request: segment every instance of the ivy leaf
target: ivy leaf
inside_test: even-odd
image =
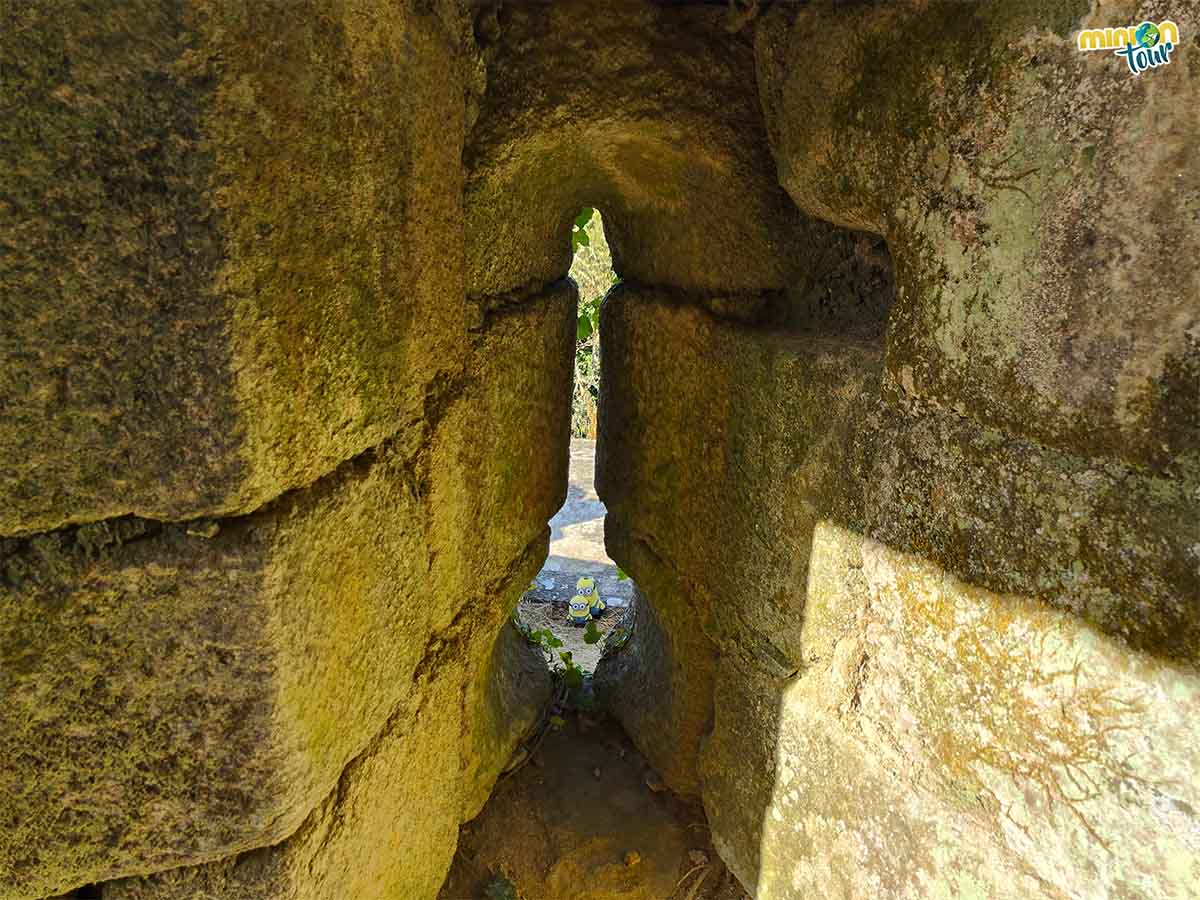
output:
[[[573,239],[576,243],[576,247],[581,246],[590,246],[590,238],[586,231],[581,229],[573,233]]]
[[[552,715],[549,719],[549,725],[556,731],[561,729],[565,724],[565,719],[557,715]]]
[[[580,689],[583,684],[582,670],[576,666],[571,666],[565,671],[563,679],[565,684],[569,689],[576,690]]]
[[[617,570],[617,576],[619,581],[628,580],[630,576],[622,569],[618,565]]]
[[[590,221],[594,213],[594,209],[589,207],[584,207],[577,216],[574,221],[575,226],[582,230]]]
[[[594,621],[589,621],[585,630],[584,639],[585,643],[591,645],[596,643],[600,640],[602,636],[596,626]]]
[[[583,314],[577,318],[577,341],[585,341],[590,337],[594,329],[590,316]]]

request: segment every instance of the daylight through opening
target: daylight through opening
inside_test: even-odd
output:
[[[620,623],[633,598],[633,583],[608,555],[604,543],[605,508],[597,493],[595,483],[595,453],[599,419],[601,350],[600,308],[607,291],[618,282],[599,210],[586,206],[575,216],[570,236],[573,257],[569,277],[579,286],[573,383],[570,456],[567,498],[550,522],[551,542],[548,559],[518,604],[518,620],[541,647],[551,667],[560,670],[569,682],[592,675],[607,644],[620,642],[626,634]]]

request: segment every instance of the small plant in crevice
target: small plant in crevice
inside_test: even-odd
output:
[[[546,657],[552,673],[569,691],[578,691],[584,686],[584,674],[582,668],[574,661],[572,651],[562,651],[563,642],[548,629],[534,630],[513,615],[512,621],[517,630],[531,643],[538,646]],[[584,639],[589,643],[595,643],[600,636],[593,623],[589,623],[589,627]],[[588,639],[591,632],[597,636],[593,639]]]
[[[515,884],[501,873],[493,877],[485,889],[485,900],[520,900]]]

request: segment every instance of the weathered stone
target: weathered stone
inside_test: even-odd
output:
[[[80,5],[53,0],[0,13],[0,454],[0,898],[30,900],[100,880],[113,898],[311,900],[435,896],[462,820],[476,813],[548,688],[546,670],[504,621],[546,551],[546,522],[565,494],[575,291],[566,282],[569,221],[582,204],[602,207],[624,283],[606,301],[599,471],[610,549],[643,591],[631,640],[597,675],[610,707],[672,788],[702,797],[720,855],[758,897],[1189,897],[1200,880],[1200,624],[1200,366],[1196,15],[1158,0],[725,4],[567,0],[561,3],[173,0]],[[1174,16],[1187,37],[1170,65],[1132,79],[1112,55],[1076,52],[1073,28]],[[603,872],[616,892],[632,881],[610,841],[534,866],[556,897],[584,872]]]
[[[335,790],[311,814],[296,834],[277,846],[260,848],[227,860],[106,884],[103,895],[114,900],[331,900],[435,896],[450,865],[464,808],[470,810],[472,785],[486,796],[519,735],[532,721],[549,688],[548,671],[513,628],[504,625],[487,668],[471,675],[467,665],[492,639],[493,631],[463,629],[455,633],[455,652],[445,652],[421,673],[420,701],[398,709],[380,735],[344,770]],[[476,709],[464,704],[464,693],[486,676],[498,679],[484,706]],[[462,735],[483,716],[485,737],[466,754]],[[521,575],[526,581],[540,564],[540,556]],[[506,601],[511,605],[522,584],[515,581]]]
[[[617,544],[640,542],[695,588],[694,595],[715,598],[711,609],[694,610],[697,620],[755,649],[762,660],[786,673],[799,666],[798,647],[809,538],[813,525],[822,517],[862,528],[864,487],[872,461],[868,437],[877,418],[880,353],[878,343],[798,331],[776,331],[724,321],[670,293],[623,283],[609,295],[602,312],[605,360],[597,485],[609,510],[608,535]]]
[[[602,208],[617,272],[643,281],[701,289],[758,290],[785,286],[792,274],[786,249],[809,232],[828,234],[829,227],[803,219],[782,193],[774,177],[755,88],[753,50],[748,34],[728,34],[723,10],[696,6],[662,6],[625,0],[599,8],[582,0],[507,5],[483,14],[476,26],[487,68],[487,90],[466,151],[467,284],[470,295],[496,294],[563,277],[571,263],[569,225],[583,204]]]
[[[696,598],[674,580],[667,578],[659,561],[651,559],[629,563],[642,580],[622,626],[630,629],[628,640],[619,651],[605,653],[596,669],[594,682],[601,705],[620,722],[629,734],[637,735],[639,748],[672,791],[683,796],[700,796],[699,759],[701,741],[712,727],[713,683],[717,665],[716,649],[705,633],[699,617],[706,604],[694,603]],[[634,560],[648,551],[636,545],[617,551],[623,560]],[[617,532],[610,544],[615,547],[623,535]]]
[[[464,480],[462,502],[478,504],[477,533],[471,538],[473,562],[486,581],[495,567],[502,567],[539,535],[548,532],[547,523],[566,498],[570,443],[570,414],[578,292],[573,282],[564,278],[533,297],[489,311],[482,331],[474,335],[472,350],[472,386],[458,410],[463,416],[457,421],[467,453],[473,456],[478,485]]]
[[[623,283],[606,301],[602,323],[606,360],[599,471],[610,551],[637,579],[659,615],[626,645],[637,655],[606,672],[613,711],[656,765],[681,767],[699,787],[722,859],[758,897],[842,896],[1079,895],[1179,896],[1200,856],[1190,842],[1191,790],[1198,762],[1178,732],[1189,713],[1160,711],[1177,692],[1183,706],[1196,702],[1195,547],[1200,546],[1200,511],[1188,480],[1139,472],[1107,459],[1075,456],[917,404],[880,400],[878,342],[835,337],[824,322],[816,331],[768,329],[720,319],[680,297]],[[891,602],[959,611],[976,623],[951,637],[887,619],[890,636],[864,611],[878,594]],[[990,807],[945,779],[947,728],[964,753],[1003,771],[975,775],[1000,798]],[[699,629],[719,651],[719,663],[682,656],[672,669],[661,664],[688,629]],[[890,653],[889,694],[877,698],[871,732],[862,722],[876,654]],[[679,725],[676,698],[692,690],[688,703],[708,716],[698,765],[688,760],[697,730]],[[1183,817],[1159,839],[1119,827],[1124,815],[1149,830],[1160,807]],[[1066,709],[1057,719],[1021,708],[1022,700],[1050,703],[1037,691],[1057,691]],[[1053,850],[1032,849],[1021,829],[1055,834]],[[902,591],[882,577],[884,559],[901,571]],[[863,535],[870,535],[872,566],[863,568]],[[1113,862],[1096,867],[1089,842]],[[912,745],[903,758],[891,752],[901,737]],[[894,724],[891,710],[920,706]],[[1139,740],[1156,746],[1138,759]],[[927,700],[946,693],[945,709]]]
[[[1104,458],[1079,457],[977,425],[956,415],[929,412],[919,415],[890,413],[875,438],[877,449],[867,489],[867,534],[893,547],[916,553],[974,584],[998,592],[1026,595],[1072,612],[1105,631],[1155,655],[1193,663],[1200,661],[1200,629],[1196,601],[1200,594],[1200,505],[1195,479],[1153,475]]]
[[[226,522],[214,539],[187,536],[185,528],[122,519],[144,533],[106,548],[94,535],[106,524],[9,543],[2,611],[4,753],[3,806],[13,816],[0,831],[0,867],[5,897],[38,897],[87,881],[207,859],[278,840],[294,830],[408,691],[431,630],[454,611],[437,595],[431,513],[420,501],[416,461],[383,451],[377,460],[362,460],[269,512]]]
[[[464,802],[459,821],[467,821],[476,817],[488,798],[499,774],[504,770],[517,743],[530,729],[549,697],[553,686],[551,675],[540,649],[526,640],[514,627],[506,624],[495,643],[486,668],[470,674],[466,707],[469,714],[463,725],[467,736],[463,746],[462,783]]]
[[[808,594],[809,610],[840,622],[815,634],[833,650],[782,690],[776,714],[775,776],[759,843],[740,850],[761,855],[757,897],[867,897],[1190,896],[1199,875],[1196,712],[1200,687],[1195,671],[1137,653],[1072,616],[1016,596],[995,594],[965,584],[934,565],[841,530],[822,528],[814,538],[814,560],[829,559],[831,572]],[[845,564],[860,546],[858,566]]]
[[[1175,63],[1136,79],[1112,53],[1079,53],[1074,28],[1177,18],[1186,36],[1200,25],[1188,9],[1136,2],[965,3],[907,2],[850,6],[834,3],[777,4],[757,29],[759,86],[781,181],[802,210],[830,221],[884,235],[895,260],[899,293],[889,332],[886,386],[890,393],[922,398],[1012,433],[1090,456],[1104,455],[1162,468],[1200,445],[1200,321],[1195,296],[1200,280],[1200,233],[1195,220],[1200,187],[1200,73],[1191,62],[1190,37],[1175,51]]]
[[[0,199],[0,406],[6,413],[0,432],[0,535],[24,534],[127,514],[170,520],[248,512],[293,487],[311,484],[341,463],[393,436],[415,453],[431,384],[458,375],[467,354],[462,330],[461,155],[464,127],[460,23],[454,14],[421,12],[410,1],[381,9],[352,0],[252,3],[233,0],[102,3],[100,8],[57,1],[8,7],[0,15]]]
[[[478,337],[469,381],[430,398],[423,449],[412,457],[391,443],[361,456],[309,489],[292,493],[262,513],[222,521],[218,530],[125,519],[4,543],[0,625],[1,750],[11,761],[0,780],[7,818],[0,821],[0,897],[42,897],[82,883],[215,859],[276,842],[293,832],[401,705],[421,706],[424,671],[462,653],[462,665],[482,678],[492,639],[546,555],[547,520],[564,498],[574,287],[566,283],[493,320]],[[483,726],[482,753],[514,738],[492,726]],[[439,799],[456,827],[467,800],[457,794]],[[473,629],[487,639],[455,646],[448,635]],[[471,783],[486,785],[492,762],[476,761]],[[468,426],[476,415],[498,424],[476,435]]]
[[[810,533],[816,521],[826,517],[861,524],[863,487],[870,461],[862,437],[875,417],[880,355],[877,343],[802,332],[773,332],[717,318],[679,296],[624,283],[610,293],[602,310],[605,360],[597,486],[609,510],[605,533],[610,554],[635,577],[654,612],[641,613],[627,649],[600,668],[611,710],[676,792],[697,794],[699,741],[710,731],[717,653],[748,656],[774,677],[786,676],[801,666],[800,639]]]

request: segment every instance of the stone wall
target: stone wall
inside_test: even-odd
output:
[[[2,145],[0,401],[7,415],[0,432],[0,659],[0,898],[43,898],[84,884],[136,876],[104,888],[115,896],[389,897],[434,895],[453,854],[458,824],[475,813],[549,688],[544,667],[504,623],[546,553],[547,522],[565,495],[575,288],[563,281],[467,322],[462,238],[462,156],[474,55],[470,18],[453,4],[170,2],[82,7],[51,2],[0,14]]]
[[[720,853],[752,894],[764,897],[1191,897],[1200,878],[1200,760],[1196,755],[1200,503],[1197,499],[1197,268],[1195,108],[1199,96],[1194,47],[1180,48],[1172,65],[1136,80],[1121,72],[1116,57],[1077,54],[1070,33],[1080,22],[1162,20],[1174,9],[1026,4],[777,5],[756,24],[757,78],[780,181],[803,212],[886,239],[887,255],[860,235],[857,256],[894,265],[894,300],[862,301],[889,284],[863,267],[817,308],[788,292],[789,313],[740,314],[748,305],[628,282],[608,296],[602,319],[605,359],[599,478],[613,557],[639,581],[662,621],[606,664],[613,710],[674,786],[702,796]],[[621,693],[623,672],[662,671],[661,658],[676,660],[666,700]],[[679,628],[712,650],[679,655]],[[679,693],[702,715],[677,716]]]
[[[89,4],[47,1],[0,14],[0,584],[0,900],[35,900],[98,881],[113,898],[432,898],[449,866],[459,823],[475,814],[549,687],[545,671],[505,620],[546,553],[546,523],[565,495],[575,288],[566,280],[569,223],[582,204],[602,209],[622,284],[606,298],[599,472],[610,554],[637,579],[642,601],[629,642],[596,676],[609,708],[674,790],[703,800],[719,852],[748,890],[761,897],[1189,897],[1200,880],[1200,625],[1199,151],[1200,67],[1192,7],[1151,2],[801,4],[428,2],[183,0]],[[1075,51],[1075,28],[1174,16],[1187,38],[1170,65],[1132,79],[1112,56]]]

